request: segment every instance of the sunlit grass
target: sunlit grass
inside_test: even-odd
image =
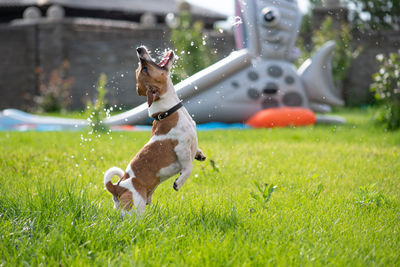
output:
[[[153,195],[153,206],[147,206],[145,218],[137,222],[131,217],[122,218],[113,210],[111,197],[103,187],[103,172],[111,166],[125,167],[133,156],[148,140],[149,132],[115,132],[96,137],[84,132],[24,133],[0,132],[0,265],[40,265],[89,266],[194,265],[198,266],[331,265],[363,266],[368,265],[394,266],[400,264],[400,132],[387,132],[374,126],[364,112],[342,111],[350,123],[345,125],[265,130],[238,130],[199,132],[200,147],[215,164],[195,162],[193,174],[178,193],[172,189],[173,178],[162,184]],[[253,182],[277,186],[264,203],[256,200],[253,195],[263,195]]]

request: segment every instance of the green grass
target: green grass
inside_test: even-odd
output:
[[[116,132],[96,138],[85,132],[24,133],[0,132],[0,265],[15,266],[46,264],[52,266],[149,266],[173,265],[184,266],[257,266],[273,265],[400,266],[400,132],[384,132],[369,122],[369,116],[359,111],[342,111],[350,123],[340,126],[320,126],[300,128],[198,132],[200,147],[215,164],[195,162],[193,174],[178,193],[172,189],[173,178],[160,185],[153,196],[153,205],[147,207],[145,217],[137,222],[130,216],[123,218],[114,210],[111,195],[103,188],[103,172],[111,166],[118,166],[124,169],[132,157],[148,140],[149,132]],[[278,187],[263,198],[261,191],[265,183]],[[253,183],[261,184],[260,191]]]

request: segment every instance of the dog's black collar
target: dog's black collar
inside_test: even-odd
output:
[[[166,118],[175,112],[183,106],[182,102],[179,102],[178,104],[174,106],[170,109],[164,112],[157,113],[152,115],[152,116],[156,121],[160,121]]]

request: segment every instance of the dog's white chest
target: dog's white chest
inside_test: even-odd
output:
[[[178,111],[179,113],[179,119],[177,125],[170,130],[167,134],[161,135],[155,135],[150,139],[149,143],[159,141],[170,139],[171,140],[175,140],[178,142],[174,150],[177,157],[177,161],[168,166],[164,167],[160,169],[157,175],[162,182],[167,179],[181,171],[185,166],[186,162],[192,162],[195,156],[197,148],[197,144],[196,127],[194,121],[190,117],[188,113],[185,109],[182,109]]]

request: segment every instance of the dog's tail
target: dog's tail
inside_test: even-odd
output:
[[[117,167],[112,167],[105,172],[104,179],[104,184],[106,188],[110,193],[115,194],[115,185],[111,182],[112,177],[116,175],[121,179],[124,174],[124,171],[121,169]]]

